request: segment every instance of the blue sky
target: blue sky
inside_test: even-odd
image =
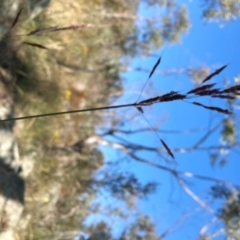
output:
[[[240,58],[240,20],[226,23],[206,23],[201,18],[200,1],[181,1],[188,6],[191,27],[189,32],[182,37],[181,44],[167,45],[152,54],[161,56],[164,49],[161,63],[156,70],[162,70],[172,68],[178,68],[210,66],[212,71],[226,64],[230,64],[223,72],[212,79],[211,83],[218,83],[218,86],[223,86],[224,80],[229,79],[233,84],[233,78],[239,74]],[[169,240],[182,239],[196,239],[202,227],[214,219],[214,215],[202,208],[190,197],[183,190],[172,175],[167,172],[142,164],[131,162],[121,167],[135,173],[143,182],[154,181],[159,183],[158,191],[146,200],[138,202],[138,206],[142,211],[150,216],[156,225],[159,234],[172,227],[177,221],[176,228],[165,238]],[[190,134],[173,134],[161,133],[160,137],[172,148],[184,148],[193,146],[200,138],[204,136],[207,130],[222,120],[222,115],[181,101],[158,104],[144,108],[146,117],[151,124],[160,126],[160,130],[176,130],[203,129],[201,131]],[[153,162],[181,171],[191,172],[196,174],[218,178],[240,184],[239,173],[240,165],[239,156],[233,152],[229,152],[227,164],[222,168],[218,163],[211,167],[208,153],[204,151],[193,151],[184,153],[175,153],[176,163],[170,162],[166,163],[155,154],[144,152],[142,157]],[[154,74],[143,93],[142,99],[159,95],[173,90],[182,92],[186,92],[192,89],[193,85],[188,76],[184,75],[163,76]],[[135,71],[123,74],[125,89],[124,95],[115,104],[135,102],[149,74]],[[211,201],[208,195],[209,187],[214,184],[208,181],[198,180],[193,178],[185,179],[188,187],[215,211],[217,210],[219,205]],[[163,147],[154,131],[130,137],[126,136],[128,140],[156,147]],[[130,67],[140,67],[151,70],[158,58],[137,58],[132,61]],[[139,127],[150,127],[140,114],[137,118],[131,121],[125,121],[125,129],[135,129]],[[221,146],[220,139],[221,127],[201,146]],[[104,151],[106,161],[113,161],[121,156],[113,150],[108,148],[100,148]],[[207,105],[212,105],[227,108],[226,101],[213,101],[206,98],[197,100]],[[139,10],[140,15],[145,16],[152,14],[162,14],[157,7],[147,12],[142,6]],[[118,111],[126,116],[137,114],[136,110],[131,108]],[[208,231],[213,232],[222,225],[215,222]],[[111,205],[111,200],[106,195],[103,199],[106,205]],[[108,217],[104,218],[112,223],[113,219]],[[115,221],[115,228],[122,225]],[[224,239],[224,235],[214,239]],[[235,114],[237,118],[239,113],[236,109]],[[184,220],[178,219],[184,215]]]
[[[226,77],[233,82],[233,78],[239,74],[240,56],[240,48],[239,44],[240,40],[240,20],[224,24],[216,23],[207,23],[202,21],[200,5],[199,1],[184,2],[188,7],[190,20],[192,25],[188,33],[182,37],[181,43],[177,44],[164,46],[164,52],[162,61],[158,68],[160,70],[171,68],[180,68],[202,66],[202,65],[211,66],[212,70],[229,63],[229,66],[219,75],[214,78],[211,82],[218,82],[220,87]],[[165,239],[196,239],[201,228],[211,220],[214,216],[203,209],[186,194],[172,176],[167,172],[144,165],[133,163],[128,166],[143,182],[152,181],[156,181],[160,183],[159,190],[146,201],[139,201],[139,208],[151,216],[157,227],[157,229],[160,234],[173,225],[184,212],[186,219]],[[209,122],[214,115],[213,125],[219,121],[223,116],[219,113],[215,114],[210,111],[182,102],[171,102],[164,104],[157,104],[153,106],[147,107],[145,117],[153,124],[160,124],[162,130],[185,130],[197,128],[205,128],[209,126]],[[180,170],[191,172],[197,174],[219,178],[239,184],[239,177],[238,173],[240,168],[239,156],[230,152],[228,156],[229,160],[225,166],[221,168],[217,163],[214,167],[209,164],[209,155],[204,151],[195,151],[184,153],[175,153],[177,164],[170,163],[166,164],[154,154],[145,153],[143,157],[154,162]],[[152,96],[151,94],[145,95],[150,86],[154,85],[153,95],[166,93],[172,90],[183,91],[189,91],[193,86],[187,75],[163,76],[154,74],[142,96]],[[123,75],[125,79],[125,95],[117,102],[135,101],[148,76],[148,73],[136,72],[129,72]],[[171,147],[187,147],[191,146],[207,132],[203,131],[188,135],[180,134],[161,134],[161,138]],[[192,182],[188,186],[207,203],[210,201],[207,198],[207,192],[212,183],[200,180],[188,179]],[[147,144],[149,146],[161,146],[160,142],[155,133],[151,132],[130,138],[131,140]],[[151,69],[156,62],[156,58],[147,58],[145,59],[134,59],[129,67],[137,67],[141,66],[145,68]],[[203,146],[220,145],[220,129],[207,140]],[[134,129],[137,123],[142,126],[149,127],[145,120],[141,116],[132,122],[128,122],[126,128],[130,129]],[[225,101],[215,101],[210,103],[208,99],[204,99],[200,102],[211,104],[217,106],[226,107]],[[106,160],[110,160],[118,157],[114,152],[105,149]],[[139,13],[144,16],[149,14],[149,12],[145,12],[144,8],[140,8]],[[163,48],[153,54],[161,56]],[[216,206],[214,203],[211,207],[216,211]],[[134,109],[128,109],[128,113],[135,111]],[[167,114],[167,121],[162,120]],[[223,239],[222,235],[221,237],[215,239]],[[237,110],[234,114],[238,115]]]
[[[181,44],[166,47],[160,69],[174,68],[192,66],[199,66],[203,64],[217,68],[227,63],[230,63],[226,71],[214,78],[213,82],[223,82],[224,76],[230,79],[239,74],[239,66],[240,60],[239,51],[240,33],[239,35],[240,20],[228,23],[223,27],[217,23],[204,23],[201,19],[201,10],[199,7],[199,1],[188,3],[189,14],[192,26],[188,34],[183,37]],[[148,172],[144,166],[140,171],[139,176],[144,176],[145,171],[148,180],[154,180],[158,179],[161,184],[159,191],[146,202],[141,202],[141,208],[153,217],[160,232],[169,225],[173,224],[185,210],[189,215],[192,211],[192,217],[190,217],[180,226],[166,239],[185,239],[189,237],[196,239],[198,233],[202,226],[208,222],[213,216],[202,209],[199,211],[197,204],[179,188],[177,184],[170,175],[158,170],[149,169]],[[240,157],[233,153],[229,153],[229,162],[222,168],[218,166],[210,167],[208,155],[204,152],[191,152],[193,153],[176,154],[176,158],[178,163],[177,169],[207,176],[212,176],[234,182],[239,185],[239,178],[238,171],[240,164],[238,160]],[[159,106],[156,105],[152,116],[160,116],[162,111],[167,111],[169,116],[167,121],[162,125],[162,129],[181,130],[207,126],[213,113],[184,103],[180,102],[178,103],[171,103]],[[153,78],[154,85],[167,92],[171,86],[175,90],[184,90],[191,89],[191,84],[186,76],[160,77],[156,75]],[[204,135],[204,130],[202,133],[193,135],[192,137],[180,135],[167,135],[163,136],[170,147],[182,147],[191,145],[200,135]],[[201,196],[207,197],[205,194],[210,182],[194,181],[190,188]],[[206,145],[219,145],[219,132],[211,137]],[[215,106],[224,106],[224,101],[216,101]],[[149,70],[153,66],[153,62],[149,61]],[[156,120],[156,117],[152,117],[151,122]],[[160,51],[154,54],[162,54]]]

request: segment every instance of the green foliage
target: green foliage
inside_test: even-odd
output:
[[[149,183],[145,185],[141,184],[137,178],[132,174],[126,172],[122,173],[113,173],[109,171],[111,173],[107,173],[99,180],[94,180],[91,182],[91,186],[94,190],[95,191],[100,190],[102,187],[114,197],[127,201],[130,197],[137,197],[142,198],[147,196],[155,191],[157,186],[155,183]]]
[[[202,0],[203,12],[203,18],[209,21],[217,21],[215,22],[223,21],[227,22],[228,21],[234,20],[239,17],[240,13],[240,4],[239,0]]]
[[[187,14],[187,8],[184,6],[176,6],[175,9],[168,13],[168,15],[164,16],[162,22],[162,26],[161,35],[166,42],[179,42],[182,34],[187,32],[190,26]]]
[[[219,209],[219,216],[223,221],[225,225],[225,229],[227,237],[226,239],[240,239],[240,234],[239,230],[240,222],[240,188],[232,188],[228,187],[225,185],[216,185],[212,187],[211,192],[212,196],[216,199],[222,199],[224,203],[223,202],[223,206]]]
[[[134,224],[130,226],[130,227],[122,237],[123,240],[158,240],[160,239],[157,235],[156,233],[155,226],[154,226],[148,216],[139,216]]]
[[[173,43],[181,41],[181,36],[185,33],[187,33],[190,27],[190,22],[188,16],[188,12],[186,6],[177,4],[175,1],[169,1],[165,4],[164,2],[160,1],[144,1],[148,7],[152,6],[154,3],[158,8],[160,12],[165,12],[162,16],[158,16],[158,18],[154,19],[145,19],[145,21],[141,19],[141,15],[139,21],[137,18],[138,25],[133,26],[131,33],[127,39],[120,40],[121,47],[125,55],[133,57],[137,55],[149,55],[153,49],[158,49],[162,47],[166,43]]]
[[[234,123],[232,119],[228,118],[226,118],[223,123],[224,128],[223,128],[222,132],[223,140],[231,144],[237,143],[236,142],[236,125]]]

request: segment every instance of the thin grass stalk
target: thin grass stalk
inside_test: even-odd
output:
[[[130,104],[116,105],[112,106],[106,106],[94,108],[81,109],[77,110],[64,111],[60,112],[55,112],[42,114],[32,115],[20,117],[4,119],[0,119],[0,122],[14,121],[19,120],[30,119],[34,118],[38,118],[52,116],[68,114],[77,113],[87,112],[94,111],[99,111],[103,110],[119,108],[130,107],[135,106],[135,107],[139,104],[135,103],[132,103]]]

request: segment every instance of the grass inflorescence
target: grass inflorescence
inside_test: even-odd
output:
[[[233,100],[240,94],[240,85],[232,86],[225,89],[215,88],[216,83],[209,84],[205,84],[214,77],[222,72],[228,65],[227,64],[217,69],[213,72],[204,78],[200,85],[189,91],[184,94],[177,91],[172,91],[168,93],[158,96],[139,101],[141,97],[143,91],[147,83],[150,79],[161,62],[162,57],[159,58],[151,70],[147,80],[144,85],[142,89],[136,102],[127,104],[111,106],[106,106],[90,108],[73,110],[59,112],[53,112],[26,116],[6,119],[1,119],[0,122],[12,121],[28,119],[35,118],[39,118],[58,115],[78,113],[104,110],[118,108],[130,107],[134,107],[142,114],[144,114],[143,107],[148,106],[155,104],[164,102],[168,102],[180,100],[187,100],[196,97],[201,97],[206,96],[214,98]],[[66,31],[70,30],[72,31],[91,27],[91,24],[83,24],[79,25],[72,25],[65,27],[52,26],[48,27],[40,28],[39,27],[21,36],[40,36],[46,34],[62,31]],[[188,102],[196,106],[202,107],[209,110],[214,111],[225,114],[231,114],[232,112],[227,109],[225,109],[215,106],[207,106],[199,102],[194,101],[192,102]],[[48,48],[41,44],[24,40],[22,44],[38,48],[45,50],[48,50]],[[23,9],[21,8],[17,14],[10,28],[10,29],[14,28],[17,24],[19,20],[21,13]],[[164,141],[160,139],[168,154],[174,159],[174,156],[170,149]]]

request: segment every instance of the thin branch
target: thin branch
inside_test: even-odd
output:
[[[199,233],[199,236],[205,236],[207,231],[212,224],[218,220],[218,219],[216,216],[213,218],[206,224],[202,227]]]
[[[103,146],[109,146],[122,151],[133,159],[139,162],[141,162],[160,169],[169,172],[175,176],[177,175],[179,176],[181,175],[188,178],[197,178],[202,180],[215,182],[225,184],[232,186],[234,186],[232,183],[216,178],[200,175],[185,171],[180,171],[161,165],[145,159],[138,156],[134,153],[137,149],[130,149],[133,147],[120,143],[107,141],[100,136],[95,135],[85,140],[85,144],[89,145],[94,144],[99,144]],[[143,148],[140,150],[148,150]],[[155,150],[156,152],[156,147]]]
[[[191,216],[181,215],[174,224],[173,224],[167,229],[162,233],[160,235],[158,239],[159,240],[161,240],[168,236],[173,232],[177,230],[176,229],[178,226],[179,225],[185,220]]]
[[[192,173],[193,172],[180,171],[164,166],[145,159],[139,157],[134,154],[129,152],[128,154],[135,160],[149,165],[160,169],[166,171],[167,171],[174,175],[174,176],[178,175],[179,176],[181,175],[190,178],[195,178],[200,179],[205,181],[209,181],[217,183],[226,184],[231,186],[235,185],[233,183],[226,181],[217,178],[200,175]]]
[[[153,147],[144,145],[131,143],[131,142],[126,139],[116,135],[112,134],[109,132],[108,134],[113,138],[114,138],[119,141],[112,141],[104,139],[104,136],[106,136],[106,133],[105,133],[101,135],[93,135],[85,139],[81,144],[85,144],[89,145],[98,144],[104,146],[108,146],[112,147],[116,149],[126,149],[130,150],[132,154],[133,153],[143,151],[147,151],[157,153],[162,153],[166,151],[166,149],[164,148]],[[198,147],[194,146],[190,147],[170,148],[171,151],[175,153],[183,153],[195,151],[199,151],[220,150],[225,150],[232,149],[235,147],[239,147],[239,143],[234,145],[220,145],[214,146]],[[129,151],[128,152],[127,150],[128,154],[129,156]]]
[[[222,124],[222,122],[220,122],[211,129],[207,131],[205,135],[197,142],[193,145],[193,148],[196,148],[209,138]]]
[[[131,134],[136,134],[144,132],[148,132],[153,129],[149,128],[141,128],[134,130],[130,130],[116,129],[114,128],[109,130],[108,128],[100,128],[104,130],[108,129],[108,130],[105,134],[105,135],[113,133]],[[161,130],[157,128],[152,128],[156,131],[160,133],[173,134],[189,134],[202,131],[208,129],[206,128],[197,128],[186,130]]]
[[[132,158],[136,160],[158,168],[169,172],[170,173],[177,179],[179,183],[182,187],[185,192],[195,201],[202,207],[208,211],[209,212],[214,214],[214,210],[210,208],[195,194],[191,191],[180,177],[181,175],[187,177],[193,177],[208,181],[211,181],[224,184],[233,185],[232,183],[224,181],[220,179],[209,177],[191,173],[189,172],[185,172],[179,171],[163,166],[141,158],[133,154],[130,154]]]
[[[183,180],[176,176],[177,179],[183,190],[195,201],[203,208],[209,212],[213,214],[214,214],[214,210],[209,207],[208,206],[205,202],[198,197],[195,193],[190,190],[184,182]]]

